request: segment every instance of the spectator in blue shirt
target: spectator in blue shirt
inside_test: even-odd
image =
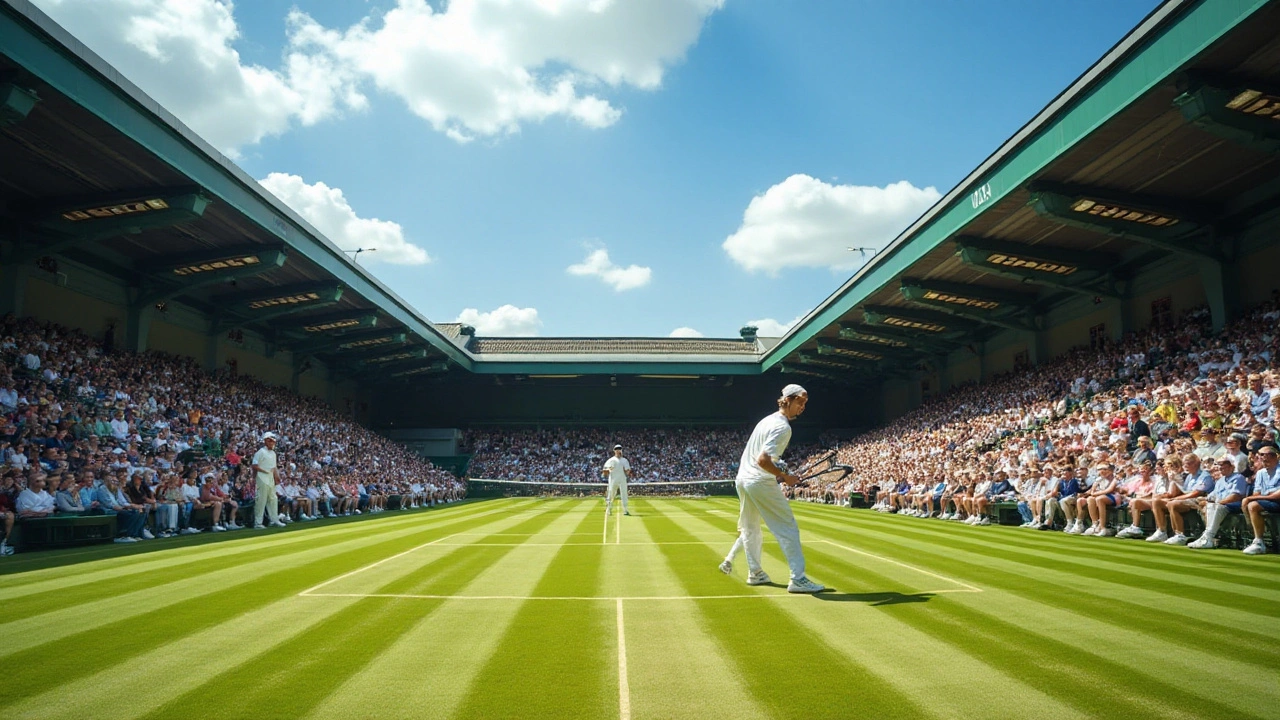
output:
[[[1241,472],[1240,461],[1230,456],[1225,456],[1217,461],[1221,475],[1205,500],[1206,528],[1200,538],[1186,546],[1193,549],[1210,549],[1216,546],[1216,533],[1227,516],[1241,512],[1241,501],[1249,494],[1248,481]]]
[[[1263,512],[1274,514],[1280,513],[1280,454],[1274,444],[1262,446],[1256,453],[1263,463],[1263,467],[1255,473],[1252,493],[1242,500],[1242,510],[1250,522],[1254,535],[1252,543],[1244,549],[1244,553],[1250,555],[1261,555],[1267,552],[1263,537],[1265,526]]]

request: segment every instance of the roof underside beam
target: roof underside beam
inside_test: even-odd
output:
[[[858,388],[865,387],[874,383],[868,381],[861,381],[853,377],[836,372],[829,372],[813,366],[796,364],[788,362],[779,366],[782,373],[818,378],[832,382]]]
[[[1032,185],[1029,204],[1038,215],[1057,223],[1112,236],[1117,236],[1177,254],[1220,261],[1226,257],[1223,247],[1215,241],[1210,220],[1217,213],[1184,200],[1152,197],[1122,193],[1115,190],[1041,183]]]
[[[1018,280],[1027,283],[1085,295],[1117,298],[1122,297],[1122,279],[1112,271],[1120,264],[1120,257],[1108,253],[1096,252],[1083,252],[1040,245],[1031,245],[987,238],[962,237],[956,240],[957,252],[962,262],[979,271]]]
[[[1173,102],[1187,122],[1212,134],[1253,149],[1271,153],[1280,153],[1280,88],[1248,78],[1220,75],[1186,73],[1179,77],[1178,86],[1182,92]]]
[[[931,333],[921,333],[878,325],[851,323],[840,323],[839,338],[854,340],[859,340],[895,348],[908,348],[932,354],[951,351],[958,348],[958,344],[938,337]]]
[[[197,288],[270,273],[284,266],[288,256],[283,248],[265,248],[260,246],[255,248],[237,248],[162,259],[148,264],[136,304],[146,306],[171,298]]]
[[[952,315],[937,311],[912,308],[868,305],[862,308],[865,321],[873,325],[882,325],[945,338],[955,333],[969,333],[979,327],[979,323],[964,319],[959,319]]]
[[[161,189],[72,198],[42,204],[19,217],[21,231],[19,235],[22,244],[6,262],[25,262],[40,256],[54,254],[76,247],[92,244],[108,238],[178,225],[200,218],[211,200],[198,189]]]

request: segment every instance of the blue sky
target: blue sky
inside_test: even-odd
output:
[[[1051,2],[766,2],[762,0],[554,0],[442,2],[398,1],[37,0],[37,4],[257,178],[346,247],[380,245],[359,261],[433,321],[471,320],[485,334],[666,336],[685,327],[709,337],[733,336],[749,320],[790,323],[835,290],[857,265],[845,245],[880,246],[969,172],[1151,11],[1153,0]]]

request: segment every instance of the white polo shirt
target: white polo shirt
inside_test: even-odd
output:
[[[253,457],[252,464],[258,466],[257,480],[261,482],[273,482],[274,476],[272,471],[277,467],[277,455],[275,451],[268,449],[264,446],[257,451]]]
[[[614,482],[621,483],[626,481],[627,474],[630,473],[631,468],[627,459],[615,456],[609,458],[604,465],[604,469],[609,472],[609,478],[610,482]]]
[[[750,482],[765,480],[775,480],[774,476],[761,468],[757,461],[761,453],[766,453],[776,462],[786,450],[792,435],[792,429],[786,417],[780,411],[763,418],[753,430],[742,455],[736,480]]]

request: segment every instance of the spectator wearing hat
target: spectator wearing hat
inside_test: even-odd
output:
[[[1213,427],[1203,427],[1199,434],[1199,442],[1194,451],[1197,456],[1203,461],[1206,462],[1215,460],[1227,451],[1225,446],[1218,441],[1218,430]]]
[[[277,436],[272,432],[268,432],[263,435],[263,446],[253,455],[252,468],[256,481],[256,490],[254,508],[254,529],[261,529],[265,528],[263,515],[267,514],[270,526],[284,527],[279,519],[278,504],[275,486],[279,479],[277,468],[277,456],[275,451]]]

